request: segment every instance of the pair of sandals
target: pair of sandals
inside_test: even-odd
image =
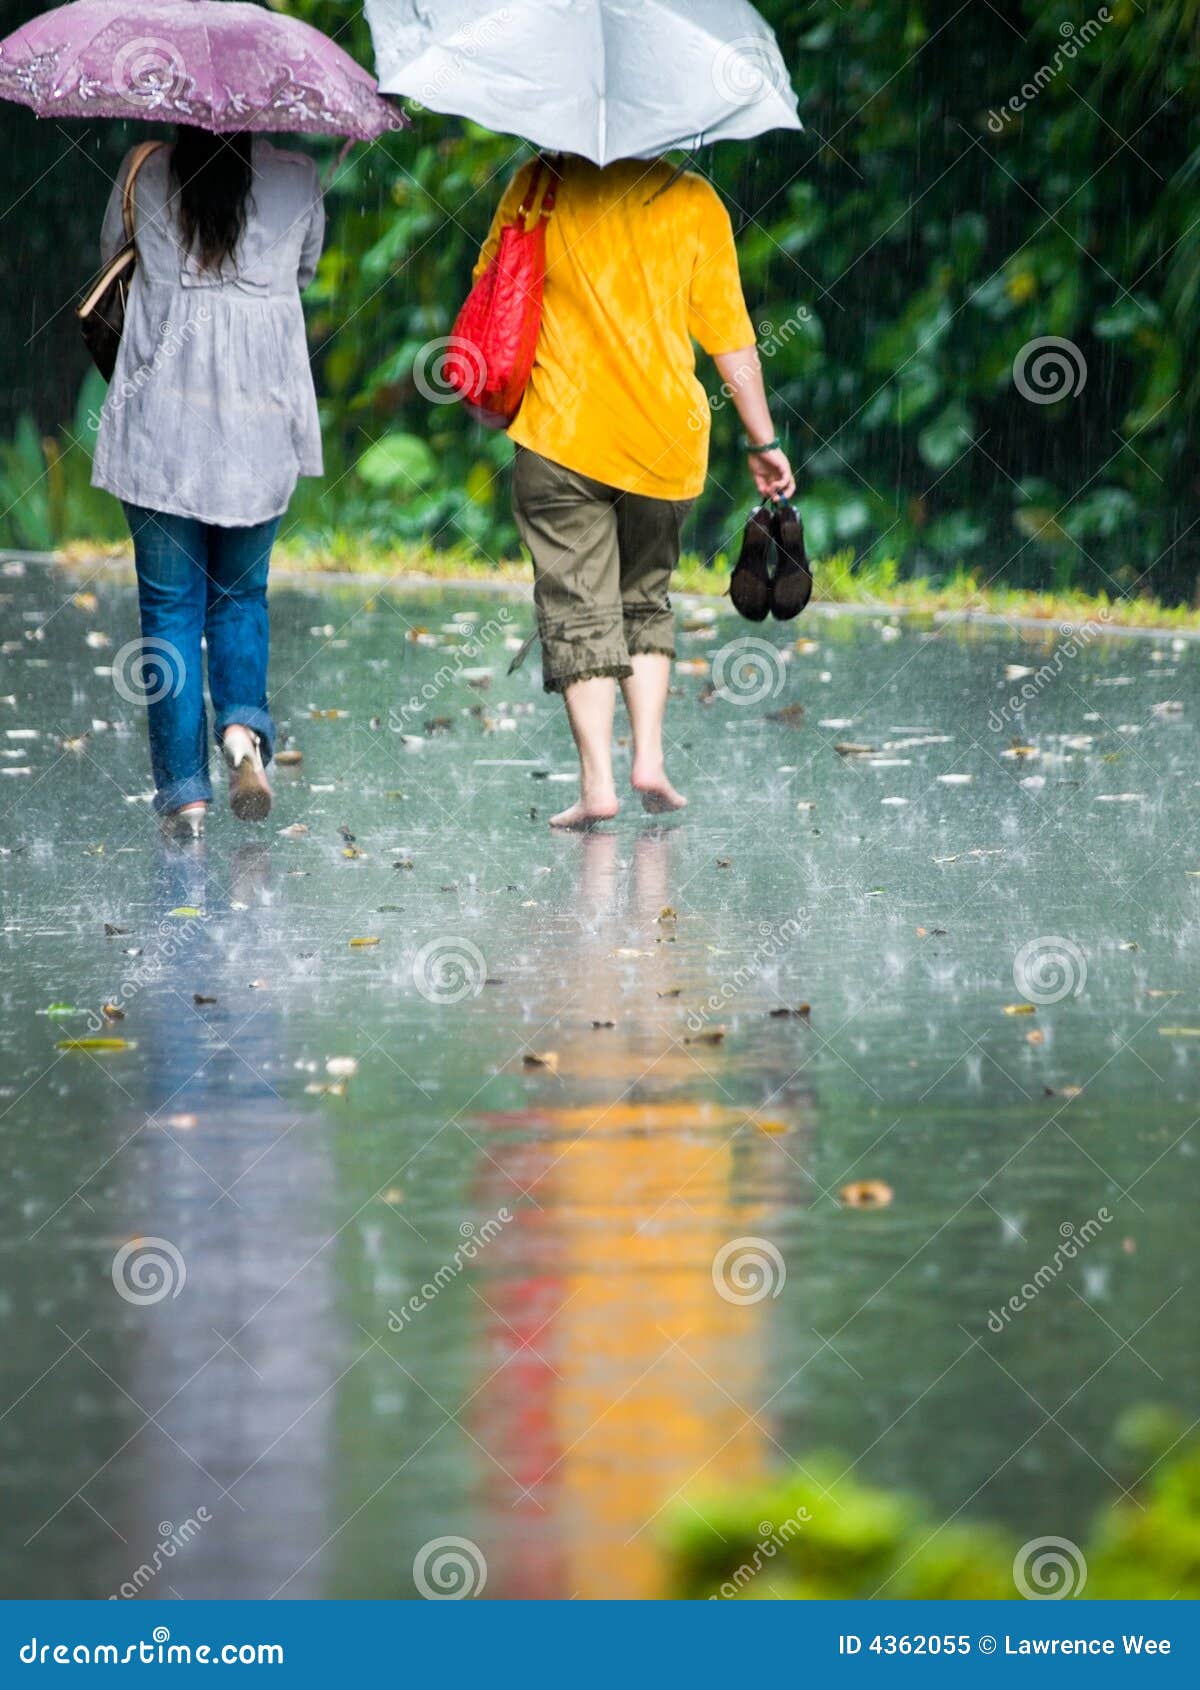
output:
[[[746,620],[761,622],[770,614],[782,622],[796,618],[806,607],[814,590],[800,515],[790,503],[783,501],[755,509],[747,524],[739,560],[731,579],[730,595],[735,608]]]

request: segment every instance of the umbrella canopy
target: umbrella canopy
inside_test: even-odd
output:
[[[364,0],[383,92],[405,95],[431,110],[464,116],[498,132],[518,134],[544,150],[580,154],[602,165],[618,158],[652,156],[721,139],[746,139],[774,128],[798,129],[797,101],[772,30],[747,0],[442,0],[435,9],[424,0]]]
[[[369,140],[408,123],[401,113],[380,97],[374,79],[328,37],[307,24],[242,0],[77,0],[33,17],[0,43],[0,96],[29,106],[40,116],[137,119],[183,123],[216,132],[255,131],[322,133]]]

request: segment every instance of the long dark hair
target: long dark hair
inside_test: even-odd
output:
[[[171,156],[175,206],[186,251],[195,248],[202,269],[216,270],[234,253],[245,226],[247,204],[252,181],[250,136],[246,134],[216,135],[192,127],[180,126]]]

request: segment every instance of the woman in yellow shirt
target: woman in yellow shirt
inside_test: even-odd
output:
[[[711,355],[748,435],[750,470],[762,498],[790,498],[796,483],[771,421],[752,325],[745,306],[729,217],[713,188],[696,173],[677,174],[667,162],[622,161],[602,168],[580,158],[566,158],[547,229],[544,307],[535,366],[521,409],[509,431],[516,446],[512,502],[518,529],[533,557],[537,614],[546,690],[563,692],[581,768],[580,800],[551,820],[552,827],[583,828],[618,813],[611,750],[617,682],[625,698],[633,735],[632,784],[650,813],[680,810],[686,803],[666,775],[662,735],[675,641],[668,580],[679,560],[681,524],[706,481],[711,405],[695,371],[694,340]],[[534,182],[537,160],[518,171],[501,202],[475,274],[482,274]]]

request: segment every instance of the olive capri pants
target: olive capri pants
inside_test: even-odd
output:
[[[561,691],[573,682],[598,676],[628,677],[632,672],[630,656],[649,652],[675,657],[674,620],[668,592],[670,577],[678,563],[682,525],[694,501],[661,500],[625,492],[566,468],[524,447],[516,446],[513,476],[513,509],[517,528],[534,561],[536,607],[546,691]]]

